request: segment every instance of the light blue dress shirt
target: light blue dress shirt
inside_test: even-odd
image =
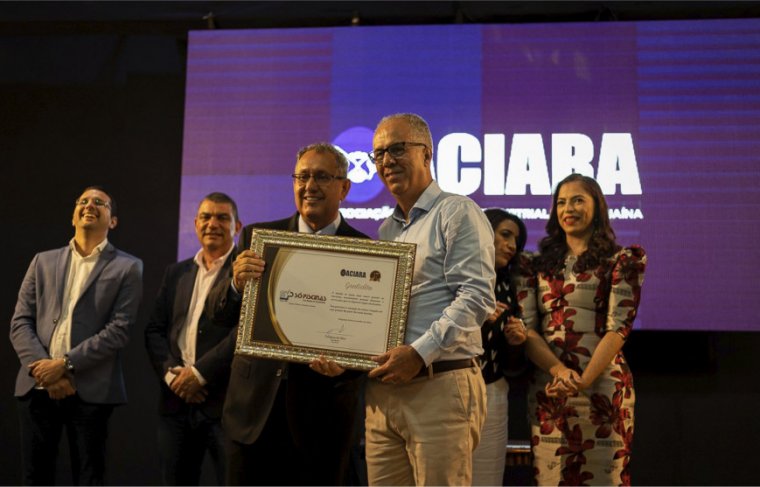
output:
[[[396,207],[393,214],[383,222],[379,230],[379,239],[417,243],[414,272],[406,330],[405,343],[411,345],[422,357],[426,366],[435,361],[472,358],[482,354],[480,327],[495,308],[494,286],[495,282],[495,263],[494,236],[491,226],[481,209],[470,198],[445,192],[433,181],[422,194],[409,212],[408,224],[400,208]]]

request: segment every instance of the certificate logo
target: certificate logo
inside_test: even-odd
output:
[[[304,292],[295,292],[291,290],[283,290],[279,292],[279,300],[287,302],[288,301],[302,301],[316,303],[323,303],[327,301],[326,297],[321,295]]]
[[[340,274],[343,277],[362,278],[366,278],[366,273],[365,271],[353,270],[341,269]]]
[[[379,282],[381,279],[381,275],[380,271],[376,270],[372,270],[370,274],[369,280],[375,282]]]

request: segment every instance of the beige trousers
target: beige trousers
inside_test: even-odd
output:
[[[478,367],[473,367],[440,373],[431,378],[422,377],[405,384],[385,384],[375,380],[368,381],[366,389],[366,456],[369,485],[470,485],[472,480],[472,453],[480,439],[480,434],[486,413],[486,398],[485,385]]]

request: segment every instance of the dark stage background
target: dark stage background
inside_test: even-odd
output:
[[[360,25],[603,21],[760,17],[758,2],[168,2],[134,3],[106,2],[1,2],[0,7],[0,161],[3,171],[0,203],[6,214],[2,252],[10,261],[1,286],[0,309],[9,323],[19,286],[32,256],[38,251],[63,246],[71,237],[72,202],[86,184],[103,184],[112,189],[119,206],[119,227],[109,236],[112,243],[144,260],[144,304],[130,344],[124,352],[129,404],[116,410],[112,419],[108,447],[108,478],[111,485],[148,485],[160,483],[155,439],[157,386],[143,347],[142,332],[165,266],[176,260],[187,30],[210,28],[246,28]],[[760,346],[760,334],[703,332],[640,332],[634,332],[625,349],[635,375],[637,391],[636,430],[632,463],[634,483],[646,485],[758,484],[752,457],[754,441],[760,434],[760,389],[754,369]],[[0,340],[0,439],[0,484],[13,485],[21,482],[18,430],[13,386],[19,362],[7,338]],[[674,296],[672,306],[681,308],[696,300],[710,300],[710,276],[704,276],[704,296]],[[60,484],[71,483],[63,456],[59,470]],[[716,238],[715,245],[731,245]]]

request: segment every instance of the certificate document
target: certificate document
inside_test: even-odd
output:
[[[412,244],[254,229],[251,248],[267,262],[262,278],[249,282],[244,291],[236,353],[291,361],[308,362],[322,355],[347,368],[368,370],[378,365],[369,359],[403,343],[416,245]]]

